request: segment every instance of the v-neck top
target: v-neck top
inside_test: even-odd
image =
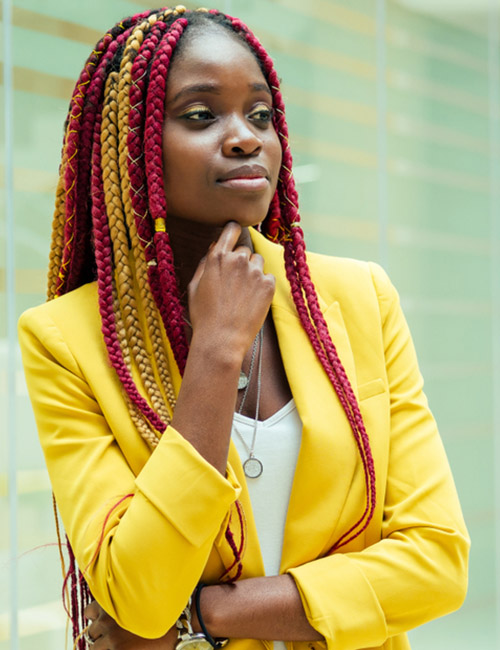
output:
[[[263,464],[262,474],[257,478],[246,478],[264,564],[265,574],[269,576],[278,575],[279,571],[287,510],[301,441],[302,424],[293,399],[264,421],[258,421],[253,455]],[[243,464],[248,457],[254,432],[254,419],[235,412],[233,422],[232,437]]]

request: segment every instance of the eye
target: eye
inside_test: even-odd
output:
[[[190,108],[185,112],[180,115],[181,118],[187,120],[196,122],[207,121],[214,119],[214,116],[211,110],[207,107],[203,105],[195,106]]]
[[[260,104],[255,107],[250,114],[249,118],[261,125],[266,125],[272,121],[273,115],[273,109],[265,104]]]

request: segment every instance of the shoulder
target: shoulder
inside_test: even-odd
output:
[[[312,280],[318,292],[326,303],[337,301],[343,305],[360,308],[375,300],[383,311],[386,304],[398,298],[397,293],[386,272],[380,265],[374,262],[342,257],[331,256],[308,252],[307,258]]]
[[[101,348],[103,344],[96,283],[94,281],[53,300],[27,310],[21,315],[18,324],[19,343],[23,349],[29,341],[38,340],[44,348],[50,349],[56,356],[67,348]]]
[[[84,285],[62,296],[34,307],[28,309],[20,316],[19,323],[19,327],[36,327],[37,325],[51,322],[62,325],[65,323],[72,327],[76,326],[80,323],[85,322],[91,322],[99,319],[99,315],[97,289],[96,283],[92,282]]]

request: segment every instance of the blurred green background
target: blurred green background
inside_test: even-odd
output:
[[[500,484],[494,472],[500,458],[500,208],[500,0],[227,0],[214,5],[247,21],[270,51],[282,79],[305,231],[310,250],[376,260],[388,270],[400,293],[415,340],[429,397],[451,462],[473,543],[469,594],[463,610],[410,633],[414,649],[500,649],[498,624],[500,572],[495,551],[499,522]],[[149,7],[149,0],[3,0],[3,42],[0,102],[0,650],[53,650],[64,647],[65,621],[60,602],[61,581],[50,490],[20,366],[14,328],[18,316],[25,308],[43,301],[52,214],[64,119],[73,85],[94,42],[118,19]]]

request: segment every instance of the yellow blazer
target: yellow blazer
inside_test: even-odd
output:
[[[281,248],[253,232],[254,246],[265,258],[265,269],[278,279],[272,312],[286,373],[303,424],[302,441],[286,521],[280,572],[289,572],[296,581],[308,619],[332,650],[409,648],[405,631],[460,607],[466,591],[469,542],[446,456],[425,397],[412,343],[396,292],[378,265],[309,254],[309,265],[329,330],[360,403],[375,462],[378,501],[369,529],[338,552],[324,556],[334,543],[359,518],[365,503],[364,475],[350,426],[335,394],[299,322],[284,272]],[[122,626],[144,637],[159,637],[172,626],[201,576],[204,581],[216,581],[234,558],[223,534],[230,516],[235,522],[234,503],[237,498],[243,505],[248,529],[243,578],[264,574],[263,564],[245,480],[238,454],[231,443],[226,478],[218,474],[179,433],[169,426],[152,455],[134,428],[119,382],[108,361],[102,337],[95,282],[26,312],[20,319],[19,335],[29,390],[51,481],[67,534],[96,599]],[[251,640],[233,640],[234,650],[258,650],[262,642]],[[165,337],[176,391],[181,382]],[[312,650],[324,644],[296,644],[297,650]]]

